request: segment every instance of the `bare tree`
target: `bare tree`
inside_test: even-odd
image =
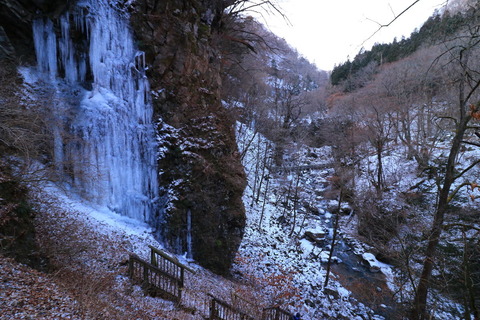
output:
[[[34,161],[51,158],[52,155],[51,134],[48,130],[48,118],[45,112],[42,104],[48,103],[39,98],[37,101],[30,100],[26,97],[22,99],[19,90],[27,90],[23,83],[22,79],[18,73],[16,67],[11,61],[1,60],[2,66],[0,69],[0,152],[3,156],[12,155],[20,156],[25,170],[32,170],[31,166]]]
[[[480,76],[474,55],[478,53],[480,29],[480,25],[472,25],[454,41],[445,44],[447,49],[443,55],[437,59],[437,63],[447,62],[452,68],[450,73],[457,92],[458,100],[456,104],[457,109],[451,119],[454,123],[454,135],[451,142],[448,158],[444,168],[445,172],[440,186],[438,202],[429,234],[422,271],[415,295],[413,309],[410,316],[411,320],[428,319],[427,310],[427,296],[435,260],[435,253],[441,237],[446,214],[449,203],[459,190],[458,188],[452,189],[455,182],[464,176],[478,161],[475,162],[460,173],[455,172],[458,157],[467,132],[470,128],[470,121],[474,118],[479,118],[479,104],[472,102],[478,99],[478,90],[480,86]]]

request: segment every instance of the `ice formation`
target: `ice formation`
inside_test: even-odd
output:
[[[136,48],[126,14],[113,7],[115,2],[104,0],[85,0],[79,2],[55,21],[42,17],[34,21],[33,30],[38,72],[43,75],[55,92],[55,105],[53,113],[54,156],[57,170],[72,186],[76,192],[86,199],[126,216],[147,222],[152,220],[158,190],[156,168],[154,129],[152,122],[152,107],[149,101],[149,85],[145,73],[145,55]]]

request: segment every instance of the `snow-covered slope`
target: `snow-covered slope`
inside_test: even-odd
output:
[[[345,203],[341,205],[340,234],[334,250],[332,272],[328,286],[324,287],[327,262],[332,240],[334,215],[338,205],[338,191],[332,190],[329,181],[333,175],[331,151],[329,147],[315,148],[291,144],[286,152],[286,169],[278,170],[272,167],[270,160],[273,145],[258,133],[253,132],[244,125],[238,124],[239,144],[249,181],[244,197],[248,215],[248,222],[238,261],[234,269],[245,278],[254,278],[269,295],[273,302],[280,304],[293,311],[300,311],[306,319],[365,319],[369,317],[376,319],[400,319],[405,312],[411,299],[408,280],[395,268],[376,259],[378,249],[362,242],[358,230],[358,215]],[[411,187],[423,181],[424,187],[435,183],[418,177],[415,163],[405,159],[403,150],[391,149],[384,158],[385,176],[391,191],[385,193],[384,202],[391,208],[406,206],[401,194],[409,191]],[[435,316],[439,319],[461,319],[462,307],[437,292],[432,298],[432,303],[436,304]],[[359,173],[357,179],[357,191],[369,190],[369,175],[366,170]],[[365,159],[361,167],[368,168],[376,160],[373,156]],[[427,202],[435,202],[435,189],[425,195]],[[469,163],[474,156],[474,149],[464,155],[465,163]],[[430,218],[427,209],[424,220],[416,223],[427,225]],[[412,260],[409,267],[420,266]]]

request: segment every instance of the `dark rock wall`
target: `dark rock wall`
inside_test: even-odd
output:
[[[220,96],[222,56],[215,44],[221,35],[221,12],[227,1],[214,0],[206,1],[163,1],[143,0],[136,3],[132,13],[132,22],[141,50],[145,51],[148,64],[152,66],[149,72],[156,115],[164,121],[159,125],[160,141],[160,180],[163,208],[160,222],[163,226],[161,235],[170,248],[180,253],[187,251],[187,211],[191,212],[193,257],[204,266],[218,273],[227,273],[242,238],[245,221],[245,213],[241,197],[246,183],[245,176],[237,150],[234,132],[234,123],[222,105]]]
[[[7,55],[21,63],[32,63],[35,55],[34,50],[31,21],[37,12],[51,16],[53,18],[58,16],[73,1],[63,0],[0,0],[0,58],[7,56]]]

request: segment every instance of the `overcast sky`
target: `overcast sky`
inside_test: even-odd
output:
[[[290,26],[278,15],[264,14],[260,20],[273,32],[284,39],[304,56],[323,70],[332,70],[335,64],[339,64],[353,58],[361,48],[370,49],[374,43],[391,43],[395,37],[400,40],[402,36],[408,37],[415,28],[419,28],[433,13],[435,9],[440,8],[446,0],[421,0],[417,3],[388,27],[382,29],[374,36],[368,40],[378,29],[380,24],[387,24],[395,17],[412,4],[416,0],[276,0],[277,3],[290,21]]]

